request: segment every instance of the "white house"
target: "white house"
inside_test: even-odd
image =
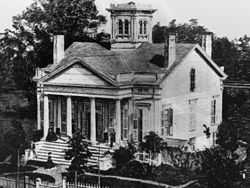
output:
[[[50,127],[59,130],[62,135],[71,136],[77,129],[81,130],[83,135],[93,143],[109,143],[111,133],[115,133],[115,142],[119,144],[132,141],[136,143],[141,142],[146,134],[151,131],[155,132],[167,141],[169,145],[180,146],[186,143],[192,144],[197,149],[212,146],[217,129],[222,120],[222,104],[223,82],[226,76],[222,69],[211,59],[212,37],[208,34],[203,36],[203,45],[193,44],[176,43],[175,35],[170,35],[164,44],[152,44],[152,20],[153,14],[156,10],[149,6],[144,6],[131,3],[112,5],[107,10],[111,13],[112,27],[112,49],[108,50],[96,43],[81,42],[74,42],[64,53],[64,42],[63,36],[54,36],[54,63],[45,68],[38,70],[34,79],[37,83],[38,115],[38,129],[44,129],[44,139]],[[203,124],[210,128],[211,137],[207,138],[205,134]]]

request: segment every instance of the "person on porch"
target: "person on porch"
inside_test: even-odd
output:
[[[115,139],[116,135],[114,134],[116,134],[114,128],[111,128],[110,131],[110,147],[112,148],[115,141]]]

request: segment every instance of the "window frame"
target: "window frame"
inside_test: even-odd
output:
[[[161,118],[161,136],[173,136],[173,117],[174,113],[173,115],[174,109],[173,111],[172,105],[162,105]]]
[[[125,19],[124,24],[124,33],[125,35],[129,35],[130,29],[130,24],[129,20]]]
[[[211,112],[210,116],[211,120],[211,125],[216,125],[218,121],[218,100],[216,100],[220,97],[218,96],[213,96],[211,102]]]
[[[196,69],[195,68],[191,68],[190,73],[190,92],[194,92],[196,88]]]
[[[141,19],[139,22],[139,34],[142,35],[143,35],[143,21]]]
[[[119,35],[123,35],[124,28],[123,27],[123,22],[120,18],[118,21],[118,33]]]
[[[146,36],[147,33],[147,21],[144,21],[143,24],[143,31]]]
[[[197,125],[197,107],[198,99],[190,99],[189,102],[189,131],[191,132],[196,131]]]

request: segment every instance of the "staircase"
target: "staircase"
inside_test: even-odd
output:
[[[64,159],[65,154],[65,150],[71,149],[70,148],[70,147],[67,143],[67,141],[57,140],[59,141],[52,142],[44,141],[40,141],[35,144],[36,145],[35,149],[36,153],[36,157],[34,160],[45,162],[47,161],[48,157],[48,153],[52,153],[51,154],[52,161],[56,164],[69,166],[70,165],[70,161]],[[98,168],[98,162],[102,160],[102,159],[105,155],[106,152],[110,151],[110,147],[103,144],[93,144],[89,146],[89,150],[92,154],[87,164],[89,167]]]

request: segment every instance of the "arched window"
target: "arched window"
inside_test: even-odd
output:
[[[139,30],[140,32],[138,33],[143,34],[143,23],[141,19],[139,22]]]
[[[125,34],[128,35],[129,33],[129,21],[127,20],[125,20]]]
[[[194,92],[196,85],[195,80],[196,82],[196,72],[194,68],[192,68],[190,72],[190,91],[193,92]]]
[[[144,21],[144,34],[147,34],[147,21]]]
[[[118,23],[118,30],[119,34],[123,34],[123,24],[122,20],[119,20]]]

